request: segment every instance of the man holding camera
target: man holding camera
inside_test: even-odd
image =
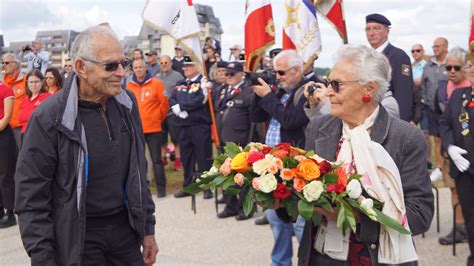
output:
[[[43,45],[42,41],[38,38],[31,43],[31,45],[28,45],[23,48],[23,60],[28,62],[28,71],[30,71],[34,69],[37,69],[41,71],[43,75],[45,74],[47,67],[48,69],[49,59],[49,52],[45,51],[42,51]]]
[[[305,144],[305,128],[309,120],[305,113],[304,108],[307,99],[303,95],[305,81],[304,76],[304,63],[295,50],[284,50],[277,55],[273,60],[273,64],[279,89],[273,93],[270,87],[263,79],[259,79],[260,85],[251,86],[256,95],[251,107],[251,117],[254,122],[270,121],[268,127],[266,134],[265,143],[272,147],[281,142],[285,142],[289,143],[293,146],[304,148]],[[302,230],[304,225],[304,221],[299,219],[296,223],[285,223],[278,218],[277,214],[280,210],[268,210],[266,214],[272,229],[275,241],[272,253],[272,265],[291,265],[292,251],[292,243],[291,239],[294,230],[297,240],[301,239]]]

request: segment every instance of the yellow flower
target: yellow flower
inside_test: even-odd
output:
[[[242,152],[240,153],[239,153],[232,159],[231,164],[231,170],[233,170],[241,173],[245,172],[249,169],[249,165],[247,161],[248,153],[249,152]]]

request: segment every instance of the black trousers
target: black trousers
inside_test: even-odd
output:
[[[465,222],[465,225],[468,236],[468,242],[470,251],[470,255],[468,259],[468,265],[474,265],[474,204],[474,176],[469,174],[465,172],[455,178],[456,188],[458,196]]]
[[[4,130],[0,131],[0,213],[3,213],[3,209],[11,210],[15,209],[14,208],[15,186],[14,182],[14,178],[17,156],[17,148],[11,127],[7,126]]]
[[[210,125],[194,125],[192,126],[182,126],[180,129],[180,134],[179,143],[181,155],[181,159],[184,171],[184,177],[183,188],[191,184],[193,179],[193,175],[196,170],[196,161],[197,163],[197,171],[199,172],[208,171],[212,165],[212,142],[210,130]]]
[[[105,217],[101,217],[87,218],[84,248],[82,259],[82,265],[122,265],[126,266],[131,265],[144,265],[143,255],[140,250],[141,245],[141,241],[136,233],[132,229],[129,224],[127,211],[122,211],[121,213]]]
[[[158,132],[156,133],[148,133],[144,134],[146,143],[147,143],[151,158],[152,159],[156,185],[159,190],[166,188],[166,178],[163,164],[161,158],[161,146],[163,143],[162,132]]]

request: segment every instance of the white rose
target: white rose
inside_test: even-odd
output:
[[[210,170],[208,172],[209,174],[213,174],[218,173],[218,168],[217,168],[214,166],[212,166]]]
[[[355,199],[359,198],[362,193],[362,189],[361,185],[359,181],[355,179],[352,179],[348,184],[346,188],[346,192],[347,191],[350,198]]]
[[[269,173],[269,174],[264,175],[259,178],[259,182],[260,190],[261,191],[265,193],[269,193],[275,190],[277,186],[277,180],[275,176],[273,174]]]
[[[303,187],[303,194],[305,198],[308,202],[310,202],[318,200],[324,190],[322,182],[315,180],[317,181],[313,181]]]
[[[374,210],[373,209],[373,200],[369,198],[366,198],[362,200],[360,204],[361,204],[361,206],[367,213],[369,218],[372,220],[376,221],[376,216],[377,216]]]
[[[259,175],[263,175],[267,173],[269,171],[267,170],[272,164],[272,160],[273,156],[268,154],[267,154],[264,159],[259,160],[253,163],[252,167],[254,172]]]

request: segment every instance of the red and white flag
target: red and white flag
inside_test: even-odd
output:
[[[327,19],[329,23],[333,25],[343,40],[344,43],[348,43],[348,38],[346,28],[344,15],[343,8],[343,0],[319,0],[315,3],[315,7],[321,15]]]
[[[199,37],[200,29],[195,9],[191,0],[175,0],[171,1],[167,0],[148,0],[145,5],[142,15],[144,22],[156,29],[164,30],[175,39],[180,47],[182,47],[198,66],[202,69],[203,61],[201,45]]]
[[[268,47],[272,46],[275,41],[275,34],[274,25],[270,0],[247,0],[246,5],[245,39],[246,70],[251,71],[255,71],[258,63],[261,61]]]
[[[286,19],[283,28],[283,49],[295,49],[300,56],[304,60],[305,65],[313,62],[313,60],[317,58],[321,50],[321,40],[320,31],[315,8],[310,0],[286,0],[285,6],[286,14]]]
[[[471,0],[470,24],[470,28],[469,45],[469,49],[472,55],[473,53],[474,55],[474,0]]]

